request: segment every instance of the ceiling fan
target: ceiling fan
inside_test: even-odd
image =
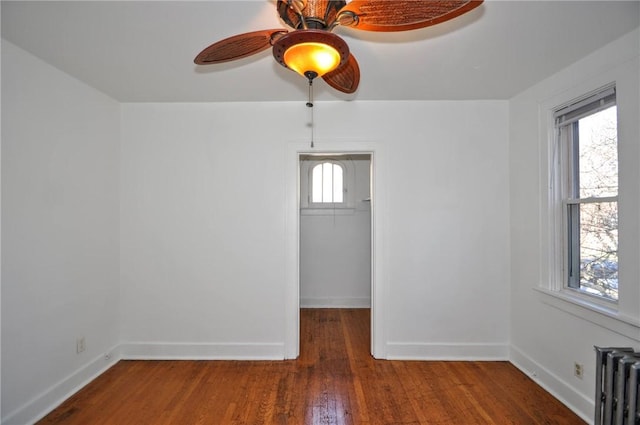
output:
[[[314,78],[320,77],[333,88],[344,93],[352,93],[357,90],[360,77],[359,66],[345,41],[331,31],[339,26],[368,31],[387,32],[411,30],[438,24],[454,18],[479,6],[484,0],[353,0],[349,2],[342,0],[277,0],[277,11],[283,22],[294,30],[280,29],[260,30],[232,36],[210,45],[197,55],[193,62],[199,65],[222,63],[246,57],[273,46],[273,54],[277,62],[307,78],[310,86]]]

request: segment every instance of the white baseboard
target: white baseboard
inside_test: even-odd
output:
[[[17,425],[32,424],[41,419],[63,402],[107,370],[120,360],[119,347],[115,347],[108,352],[108,356],[102,355],[96,358],[66,378],[57,383],[29,402],[2,418],[1,425]]]
[[[371,304],[371,301],[369,297],[337,298],[325,297],[319,298],[307,297],[300,297],[300,307],[303,308],[370,308]]]
[[[122,359],[131,360],[284,360],[284,343],[239,343],[225,344],[175,343],[130,343],[121,344],[121,353]]]
[[[594,401],[590,398],[579,392],[569,384],[536,362],[516,347],[511,346],[510,357],[510,362],[543,388],[589,424],[593,424],[595,407]]]
[[[508,344],[488,344],[466,343],[445,344],[417,343],[388,343],[386,347],[388,360],[434,360],[457,361],[504,361],[508,360],[509,348]]]

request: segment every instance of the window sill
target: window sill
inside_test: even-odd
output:
[[[355,208],[315,208],[303,207],[299,209],[301,215],[351,215],[355,214],[356,210]]]
[[[634,340],[640,341],[640,321],[630,317],[620,314],[617,310],[593,301],[562,291],[552,291],[545,288],[537,287],[533,289],[541,294],[541,301],[546,304],[579,318]]]

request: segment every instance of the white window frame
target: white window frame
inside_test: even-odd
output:
[[[302,156],[300,163],[300,208],[307,213],[332,214],[336,212],[345,213],[353,213],[355,206],[355,173],[353,165],[339,157],[331,156],[306,157]],[[340,166],[343,171],[343,202],[324,202],[322,203],[312,202],[312,198],[313,178],[312,174],[315,166],[324,163],[331,163]]]
[[[345,178],[346,176],[346,168],[341,162],[331,159],[320,161],[309,167],[308,188],[308,203],[311,208],[340,208],[346,205],[347,183]],[[335,201],[331,202],[316,202],[313,200],[315,183],[314,172],[317,167],[324,167],[325,163],[332,166],[332,170],[338,167],[341,171],[341,186],[340,190],[342,194],[342,200],[338,202]],[[334,176],[332,176],[332,191],[334,194],[336,190],[335,183],[333,180]],[[323,183],[325,178],[324,173],[323,174]],[[324,190],[324,184],[322,185]]]
[[[637,341],[640,334],[640,287],[638,278],[640,274],[639,237],[640,183],[637,159],[640,151],[640,127],[637,120],[640,103],[638,96],[637,60],[629,62],[625,57],[624,62],[615,62],[597,72],[585,70],[588,76],[563,74],[514,99],[513,108],[517,110],[517,114],[529,113],[531,118],[537,119],[537,125],[528,120],[530,131],[520,135],[526,149],[535,149],[528,143],[537,143],[537,181],[527,180],[529,184],[535,185],[539,195],[530,205],[538,212],[539,220],[530,224],[539,231],[537,247],[531,249],[538,254],[530,260],[539,263],[534,269],[539,283],[531,288],[537,292],[539,301],[555,309]],[[553,113],[559,105],[567,105],[571,100],[614,83],[617,91],[618,118],[619,182],[619,298],[617,304],[597,302],[593,297],[581,297],[563,287],[563,260],[558,254],[562,253],[562,223],[556,221],[554,190],[557,184],[554,180],[554,163],[557,153],[554,149],[555,133]]]
[[[576,296],[592,297],[597,303],[612,304],[617,304],[617,300],[596,294],[590,294],[581,288],[580,261],[581,244],[580,239],[580,220],[578,211],[581,205],[594,204],[614,203],[618,206],[618,192],[613,196],[587,197],[580,197],[578,185],[579,180],[578,169],[579,140],[578,125],[579,120],[587,117],[609,108],[617,105],[615,84],[610,84],[595,91],[580,97],[554,110],[555,135],[553,148],[556,152],[553,170],[556,175],[551,177],[556,183],[553,187],[556,202],[555,213],[562,216],[555,221],[561,221],[562,237],[562,285],[565,290],[574,291]]]
[[[566,253],[568,241],[566,230],[566,203],[563,203],[563,185],[562,176],[559,171],[560,161],[560,151],[558,141],[558,133],[555,119],[557,111],[580,100],[595,94],[609,87],[617,87],[617,82],[609,81],[582,91],[578,86],[568,92],[545,101],[539,104],[541,144],[541,184],[544,189],[541,206],[546,213],[542,212],[541,219],[541,250],[546,253],[541,259],[541,276],[542,280],[536,289],[551,297],[543,297],[545,303],[625,334],[629,334],[628,325],[636,326],[636,320],[620,312],[621,301],[624,296],[623,281],[619,286],[619,298],[617,303],[597,296],[590,296],[580,291],[571,288],[566,285],[566,272],[568,261]],[[600,314],[598,316],[588,315],[589,310]],[[619,157],[620,155],[620,140],[618,140]],[[618,128],[620,123],[618,116]]]

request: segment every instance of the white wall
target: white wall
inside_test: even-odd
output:
[[[286,340],[286,282],[289,274],[286,249],[288,215],[285,190],[297,176],[287,175],[290,144],[309,139],[304,100],[294,103],[246,104],[123,104],[121,224],[121,267],[124,353],[128,356],[223,357],[283,357]],[[356,149],[362,140],[379,144],[383,181],[377,183],[386,202],[376,208],[386,243],[381,247],[385,280],[377,283],[384,288],[386,349],[389,357],[434,358],[507,358],[508,335],[508,301],[509,287],[507,101],[473,101],[469,102],[353,102],[320,103],[316,105],[316,150],[335,140]],[[286,133],[280,124],[287,117]]]
[[[119,312],[118,223],[119,104],[3,40],[2,45],[2,384],[2,403],[3,423],[15,424],[27,423],[59,402],[109,365],[103,356],[117,345]],[[86,338],[86,351],[76,354],[76,337]]]
[[[379,122],[380,127],[374,129],[386,142],[386,205],[380,206],[386,217],[384,222],[385,246],[380,247],[387,262],[384,266],[389,279],[385,282],[388,304],[386,311],[387,356],[394,358],[435,358],[458,359],[503,358],[507,357],[509,288],[508,191],[507,103],[499,101],[479,102],[435,102],[380,105],[380,115],[372,115],[372,122]]]
[[[174,104],[118,104],[7,43],[3,43],[2,268],[2,400],[5,424],[29,422],[107,365],[103,353],[132,358],[283,358],[286,354],[291,309],[287,303],[289,215],[288,191],[297,176],[290,174],[291,146],[309,140],[308,113],[303,101],[290,103]],[[375,146],[376,190],[375,220],[378,237],[378,292],[383,310],[378,314],[383,358],[506,358],[509,332],[509,261],[508,103],[504,101],[435,101],[431,102],[320,102],[315,109],[317,150],[332,144],[356,151],[364,143]],[[75,354],[76,337],[86,336],[87,352]]]
[[[284,209],[283,132],[278,124],[285,115],[302,128],[305,124],[304,104],[127,104],[123,105],[121,220],[121,265],[123,338],[125,355],[226,358],[282,358],[284,335]]]
[[[370,172],[371,160],[356,156],[339,158],[344,165],[352,172],[354,177],[347,188],[347,196],[352,196],[353,205],[344,210],[336,209],[313,209],[301,208],[300,224],[300,306],[313,308],[332,307],[354,308],[371,307],[371,225]],[[309,193],[305,188],[305,177],[301,175],[301,197],[303,198]],[[310,171],[304,167],[301,161],[301,174]]]
[[[640,34],[637,30],[518,95],[510,101],[510,191],[512,266],[511,272],[511,360],[589,421],[593,418],[595,384],[595,346],[630,346],[640,350],[640,231],[640,177],[638,173],[640,158],[639,100],[640,96],[638,59]],[[534,289],[549,286],[547,262],[549,254],[547,217],[548,135],[548,110],[613,81],[616,81],[619,119],[620,237],[620,301],[618,319],[580,307]],[[574,361],[585,365],[583,380],[573,376]]]

